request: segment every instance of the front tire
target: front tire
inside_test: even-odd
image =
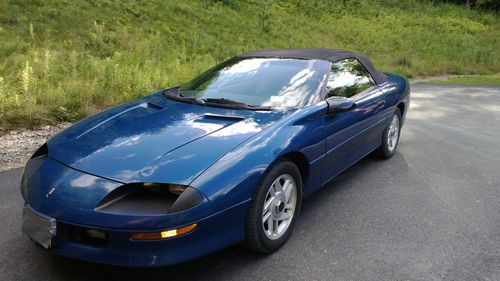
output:
[[[397,146],[399,142],[400,133],[401,129],[401,114],[400,109],[396,108],[390,123],[383,132],[382,143],[378,149],[377,154],[381,157],[386,159],[391,158],[395,154]]]
[[[293,163],[287,160],[278,160],[264,175],[258,184],[246,218],[246,234],[245,245],[250,249],[256,252],[263,253],[270,253],[275,251],[281,247],[288,239],[292,232],[295,222],[300,210],[302,195],[302,182],[299,170]]]

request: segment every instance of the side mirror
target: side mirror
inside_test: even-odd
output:
[[[327,113],[330,114],[336,112],[346,111],[350,110],[355,107],[355,104],[353,100],[349,98],[336,96],[333,96],[326,99],[326,104],[327,102],[328,108]]]

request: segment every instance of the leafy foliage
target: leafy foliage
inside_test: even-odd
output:
[[[269,0],[131,1],[98,0],[82,1],[60,0],[0,0],[0,129],[63,121],[75,121],[112,105],[137,98],[148,93],[187,81],[195,75],[236,54],[246,51],[265,48],[319,47],[344,48],[361,52],[373,59],[376,66],[385,71],[399,72],[408,76],[420,76],[446,74],[483,74],[500,72],[500,21],[496,13],[479,11],[461,6],[431,1],[363,0],[354,1],[338,0]]]
[[[478,9],[483,9],[490,10],[498,12],[500,11],[500,1],[496,0],[434,0],[437,2],[446,2],[464,5],[468,7],[470,7]]]

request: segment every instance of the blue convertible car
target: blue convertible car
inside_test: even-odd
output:
[[[277,250],[289,237],[299,214],[302,200],[360,159],[374,151],[387,159],[394,154],[409,105],[409,85],[405,77],[378,72],[364,55],[343,50],[321,49],[258,50],[237,56],[211,69],[183,86],[171,88],[107,110],[77,123],[51,139],[37,150],[26,165],[21,184],[21,192],[25,201],[22,229],[35,243],[58,255],[101,263],[129,266],[163,266],[192,259],[240,242],[251,250],[267,253]]]

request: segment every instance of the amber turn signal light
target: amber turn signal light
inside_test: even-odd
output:
[[[199,224],[196,223],[175,229],[171,229],[159,232],[134,233],[131,234],[131,238],[134,240],[158,240],[175,237],[181,235],[186,234],[194,230],[198,225]]]

